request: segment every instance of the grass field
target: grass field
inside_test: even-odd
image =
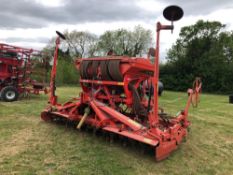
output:
[[[62,174],[92,175],[104,174],[109,175],[113,174],[120,175],[122,174],[155,175],[165,174],[170,175],[206,174],[233,175],[233,105],[228,104],[228,96],[212,95],[202,95],[200,104],[198,108],[190,109],[190,119],[192,123],[191,129],[187,141],[182,144],[170,157],[163,161],[155,163],[153,155],[143,155],[136,150],[116,144],[107,143],[102,137],[96,137],[89,133],[80,132],[70,127],[43,122],[40,118],[40,113],[47,104],[47,97],[44,95],[40,96],[35,96],[12,103],[8,103],[0,102],[0,175],[15,174]],[[185,93],[168,92],[166,91],[160,99],[160,105],[164,107],[169,113],[175,114],[184,107],[187,97]],[[78,94],[79,89],[74,87],[58,88],[58,93],[61,101],[68,99],[74,94]]]

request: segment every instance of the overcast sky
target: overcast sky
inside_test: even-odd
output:
[[[137,25],[141,25],[146,28],[154,31],[156,22],[160,21],[164,24],[170,24],[162,17],[162,12],[165,7],[169,5],[178,5],[182,7],[184,11],[184,17],[179,21],[175,23],[175,29],[173,33],[167,31],[163,31],[161,37],[161,49],[163,58],[167,50],[177,38],[181,27],[187,25],[194,24],[198,19],[209,20],[217,20],[227,25],[227,30],[233,30],[233,22],[232,18],[233,14],[233,0],[195,0],[191,1],[183,0],[104,0],[0,0],[1,5],[0,16],[0,42],[38,49],[44,48],[51,37],[55,36],[55,30],[63,31],[67,29],[70,31],[74,29],[88,31],[99,35],[108,30],[123,28],[131,30]]]

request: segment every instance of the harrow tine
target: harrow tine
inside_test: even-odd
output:
[[[110,144],[113,144],[114,142],[115,134],[111,133],[109,134],[110,140]]]
[[[128,139],[128,140],[130,147],[134,149],[136,145],[136,141],[131,139]]]
[[[140,142],[139,144],[140,152],[143,156],[146,152],[146,148],[145,144]]]
[[[100,129],[99,129],[95,127],[94,127],[92,132],[93,136],[100,136],[102,134]]]
[[[110,135],[107,131],[105,134],[105,141],[108,143],[110,143]]]
[[[105,142],[109,141],[108,140],[108,132],[104,131],[102,131],[102,135]]]
[[[120,137],[121,145],[124,147],[128,146],[128,139],[125,137],[122,136]]]
[[[83,125],[82,126],[80,129],[81,132],[83,132],[87,131],[87,125],[85,124]]]

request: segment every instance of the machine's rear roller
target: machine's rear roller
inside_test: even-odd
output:
[[[87,62],[83,61],[80,66],[80,74],[82,78],[82,79],[86,79],[86,75],[85,70],[86,70]]]
[[[121,82],[123,81],[123,77],[120,70],[120,60],[105,60],[97,61],[99,60],[91,61],[85,60],[84,62],[83,60],[80,66],[80,74],[83,80],[84,79],[97,79],[98,73],[98,69],[100,66],[101,79],[107,81],[116,81]]]
[[[93,75],[93,74],[92,70],[93,72],[92,67],[92,61],[86,61],[87,63],[86,62],[85,73],[86,79],[92,79]]]
[[[95,79],[96,81],[98,74],[98,69],[100,62],[98,61],[93,61],[92,66],[93,75],[93,79]]]
[[[114,81],[118,81],[119,82],[123,81],[123,77],[120,71],[120,60],[110,60],[108,64],[108,70],[111,77]]]
[[[83,61],[80,66],[80,74],[83,79],[92,79],[93,75],[92,62],[93,61]]]
[[[110,76],[109,77],[108,68],[108,62],[110,61],[107,60],[105,61],[101,61],[100,63],[100,67],[101,71],[102,79],[103,80],[109,81],[112,80]]]
[[[80,65],[79,72],[82,79],[83,77],[83,63],[85,62],[81,62]]]

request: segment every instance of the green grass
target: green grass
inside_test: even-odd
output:
[[[66,174],[94,174],[104,174],[108,175],[113,174],[133,174],[157,175],[164,174],[168,175],[195,174],[211,174],[228,175],[233,174],[233,105],[228,104],[228,96],[212,95],[202,95],[200,104],[198,108],[190,108],[190,119],[192,123],[191,129],[187,141],[181,144],[178,150],[165,160],[160,162],[155,162],[153,155],[143,155],[139,152],[123,146],[119,144],[109,144],[101,137],[92,136],[90,133],[80,132],[70,127],[43,122],[40,118],[40,112],[47,106],[47,97],[44,95],[40,96],[34,96],[12,103],[8,103],[0,102],[0,174],[59,174],[63,175]],[[184,108],[187,98],[185,93],[168,92],[166,91],[160,99],[160,105],[171,114],[175,114],[180,110]],[[58,88],[59,100],[63,102],[79,93],[79,88],[71,87]]]

